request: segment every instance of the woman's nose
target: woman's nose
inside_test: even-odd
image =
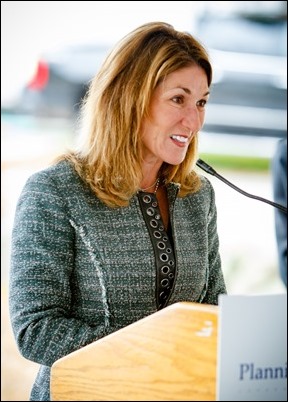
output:
[[[191,131],[193,132],[198,131],[202,128],[204,121],[204,112],[202,111],[200,112],[196,106],[194,107],[190,107],[185,110],[184,115],[182,120],[182,124]]]

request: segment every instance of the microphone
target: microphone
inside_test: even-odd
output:
[[[201,159],[197,159],[196,165],[206,172],[216,177],[237,191],[246,196],[250,198],[256,199],[271,205],[278,209],[287,214],[287,207],[285,207],[279,204],[261,197],[254,195],[253,195],[242,190],[241,189],[230,182],[222,176],[216,172],[213,168]]]

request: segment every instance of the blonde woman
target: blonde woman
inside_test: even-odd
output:
[[[17,345],[24,357],[42,365],[31,392],[31,400],[40,401],[49,400],[50,367],[58,359],[78,349],[175,302],[184,301],[217,304],[219,295],[226,292],[219,252],[214,191],[208,179],[197,174],[194,169],[197,158],[197,138],[203,125],[212,76],[212,70],[207,53],[201,44],[190,34],[177,31],[168,23],[152,22],[139,27],[122,39],[107,58],[93,80],[82,108],[82,126],[78,146],[58,158],[53,165],[31,176],[25,185],[17,206],[14,225],[10,285],[10,305],[11,319]]]

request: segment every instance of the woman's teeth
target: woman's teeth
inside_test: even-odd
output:
[[[188,138],[183,136],[177,135],[172,135],[172,136],[171,138],[182,143],[186,143],[188,140]]]

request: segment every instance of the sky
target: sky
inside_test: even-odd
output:
[[[91,41],[112,45],[130,31],[143,23],[154,20],[159,20],[171,23],[178,30],[192,30],[194,18],[206,2],[178,1],[49,1],[1,1],[1,103],[8,103],[13,101],[21,87],[32,74],[37,57],[44,51],[66,43],[87,41]]]

